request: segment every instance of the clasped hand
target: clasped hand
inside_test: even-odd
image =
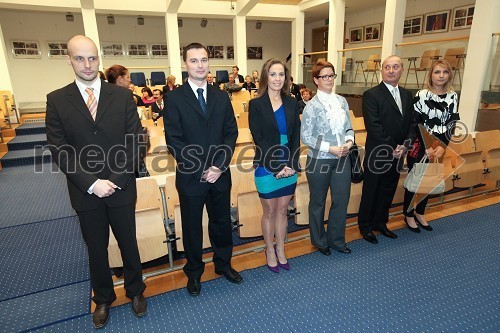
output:
[[[339,158],[343,157],[348,155],[351,147],[352,147],[352,143],[353,142],[349,141],[347,143],[342,146],[330,146],[329,151],[332,154]]]
[[[426,149],[426,153],[430,159],[437,159],[441,158],[445,151],[443,147],[439,146],[438,146],[434,149],[432,148]]]
[[[276,174],[275,178],[277,179],[286,178],[292,176],[296,173],[295,170],[287,166],[285,166],[281,171]]]
[[[396,158],[401,158],[406,153],[407,149],[406,147],[402,145],[398,145],[394,150],[393,153],[393,157]]]
[[[209,183],[215,183],[218,179],[220,176],[222,172],[218,167],[212,166],[203,172],[202,179],[206,180]]]

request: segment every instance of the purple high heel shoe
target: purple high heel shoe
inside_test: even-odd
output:
[[[265,250],[266,260],[266,265],[268,269],[274,273],[279,273],[279,262],[278,260],[278,265],[274,266],[269,266],[271,265],[267,264],[267,250]]]
[[[275,255],[276,253],[277,262],[279,267],[285,270],[290,270],[291,267],[288,261],[284,264],[280,263],[278,258],[276,249],[276,245],[274,245]]]

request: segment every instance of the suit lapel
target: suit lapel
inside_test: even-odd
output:
[[[195,95],[188,82],[181,86],[183,87],[184,91],[184,96],[186,97],[186,101],[198,114],[204,118],[207,116],[203,113],[203,112],[196,96]],[[207,114],[208,112],[208,103],[207,105]],[[207,100],[208,98],[208,90],[207,92]]]
[[[294,120],[294,113],[295,111],[292,106],[291,99],[287,97],[286,96],[283,100],[284,108],[285,112],[285,116],[287,128],[287,133],[289,138],[291,135],[292,129],[291,122],[293,118]]]
[[[279,128],[274,114],[274,110],[268,94],[266,93],[263,97],[264,108],[263,109],[263,116],[268,119],[266,120],[272,123],[278,132],[279,132]]]
[[[80,92],[75,82],[71,83],[68,88],[69,89],[68,96],[69,102],[88,120],[93,123],[94,123],[94,121],[87,106],[86,105]]]
[[[380,82],[381,90],[385,99],[389,101],[389,104],[391,104],[393,108],[397,113],[400,116],[402,116],[401,111],[400,111],[392,94],[387,87],[384,82]]]
[[[95,123],[97,123],[102,119],[103,115],[108,109],[111,103],[112,99],[112,91],[108,88],[108,84],[104,82],[101,82],[101,89],[99,97],[98,105]]]

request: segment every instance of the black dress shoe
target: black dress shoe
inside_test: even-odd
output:
[[[404,222],[405,222],[409,230],[413,232],[420,233],[420,230],[417,225],[417,227],[412,227],[408,224],[406,215],[404,218]]]
[[[393,232],[387,228],[383,228],[385,229],[375,229],[378,231],[383,235],[386,237],[393,239],[396,239],[397,237],[397,235]]]
[[[201,288],[201,283],[199,278],[197,279],[188,279],[187,288],[188,293],[192,296],[197,296],[200,294]]]
[[[216,271],[215,273],[219,275],[223,275],[228,281],[232,283],[239,284],[243,282],[243,278],[242,277],[237,271],[232,268],[230,268],[230,269],[224,272],[220,272]]]
[[[367,232],[369,233],[364,233],[362,234],[363,238],[364,239],[369,242],[373,244],[378,244],[378,241],[376,237],[373,233],[374,232]]]
[[[352,252],[351,249],[346,246],[340,249],[336,249],[336,251],[341,252],[339,253],[350,254]]]
[[[431,231],[434,229],[429,225],[425,225],[421,224],[417,217],[415,215],[414,219],[417,224],[418,225],[423,229],[428,230],[426,231]]]
[[[109,306],[106,304],[98,304],[93,314],[93,324],[96,329],[98,329],[104,327],[108,321],[109,317]]]
[[[138,317],[141,317],[145,315],[147,310],[147,303],[145,298],[142,292],[141,294],[133,297],[132,300],[132,310],[134,314]]]
[[[326,256],[330,256],[331,255],[331,251],[330,251],[329,247],[325,248],[320,248],[318,249],[320,253]]]

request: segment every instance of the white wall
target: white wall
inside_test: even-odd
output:
[[[2,26],[7,50],[9,52],[8,63],[11,75],[13,89],[18,103],[43,102],[47,93],[72,81],[74,77],[73,72],[64,59],[56,59],[48,58],[47,41],[67,41],[71,36],[84,33],[83,22],[80,14],[74,12],[75,22],[66,22],[64,13],[1,10],[0,15],[0,22]],[[115,25],[108,25],[106,15],[97,14],[97,22],[100,41],[123,43],[125,48],[127,43],[166,43],[166,34],[164,17],[145,16],[145,26],[137,25],[137,16],[115,16]],[[249,60],[247,68],[250,72],[254,69],[260,70],[264,61],[273,56],[284,60],[291,51],[291,22],[264,21],[261,30],[255,30],[255,21],[247,21],[247,46],[263,46],[263,60]],[[180,46],[196,41],[209,45],[233,45],[232,20],[210,19],[206,28],[200,28],[200,19],[190,18],[183,18],[183,27],[179,29]],[[10,42],[14,39],[38,41],[42,52],[41,59],[15,59],[12,55]],[[136,59],[125,56],[103,58],[103,67],[119,64],[129,67],[152,66],[169,66],[168,59]],[[211,59],[212,72],[222,68],[230,70],[235,60],[219,60]],[[131,71],[144,71],[149,78],[151,70],[163,70],[169,75],[169,69],[131,69]]]

